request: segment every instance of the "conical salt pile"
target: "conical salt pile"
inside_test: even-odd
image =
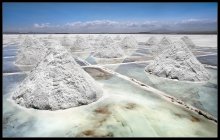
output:
[[[195,48],[195,45],[192,41],[188,36],[184,36],[180,39],[184,41],[184,42],[188,47],[188,48],[192,49]]]
[[[104,46],[112,44],[114,42],[112,38],[107,36],[105,36],[100,42],[100,46]]]
[[[113,44],[104,45],[106,46],[101,46],[98,48],[96,50],[94,54],[94,57],[103,58],[119,58],[124,56],[124,52],[120,47],[120,45],[116,43],[111,43]]]
[[[158,42],[157,38],[153,36],[154,37],[150,37],[147,42],[146,45],[156,45]]]
[[[172,46],[171,44],[169,48],[165,50],[159,55],[145,68],[145,71],[158,76],[172,79],[176,79],[182,81],[205,81],[209,80],[210,76],[208,72],[204,67],[196,58],[192,53],[182,41],[177,41],[179,42],[174,42]]]
[[[157,45],[151,45],[151,50],[150,50],[154,57],[155,56],[156,56],[160,54],[161,53],[163,53],[161,52],[167,49],[171,47],[169,46],[172,45],[172,41],[168,38],[167,37],[163,37]]]
[[[138,43],[134,37],[132,36],[126,36],[121,42],[121,46],[124,48],[137,48],[138,44]]]
[[[72,51],[79,50],[91,49],[91,46],[88,41],[87,42],[84,38],[80,37],[77,37],[77,38],[74,43],[73,46],[72,48],[71,46],[71,49]]]
[[[25,79],[16,89],[13,94],[12,99],[18,104],[25,107],[29,108],[33,108],[43,110],[56,110],[69,108],[83,105],[88,104],[95,101],[100,98],[102,93],[102,89],[98,86],[94,79],[79,66],[65,49],[51,49],[50,53],[46,56],[44,60],[39,63],[30,73]]]
[[[38,63],[43,57],[44,59],[44,57],[46,53],[46,49],[43,45],[43,43],[41,43],[38,39],[34,39],[30,37],[27,36],[22,43],[21,42],[20,48],[18,52],[16,62],[14,63],[21,65],[34,65]]]
[[[173,44],[172,43],[172,42],[168,37],[164,37],[160,40],[159,45],[165,46]]]

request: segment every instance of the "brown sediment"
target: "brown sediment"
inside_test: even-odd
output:
[[[103,106],[105,107],[100,107],[94,110],[94,112],[101,114],[111,114],[111,113],[108,108],[108,106]]]
[[[113,112],[109,111],[109,105],[104,106],[100,107],[99,107],[94,110],[94,112],[98,115],[102,114],[101,115],[100,117],[102,117],[95,122],[95,126],[98,127],[102,126],[104,122],[106,122],[108,118],[109,118],[112,113]]]
[[[174,113],[174,115],[180,117],[181,119],[182,115],[178,113]]]
[[[196,117],[191,115],[191,119],[189,119],[193,122],[199,122],[200,120],[200,119]]]
[[[125,106],[126,109],[133,109],[137,107],[137,104],[133,103],[127,103]]]
[[[108,132],[104,134],[97,133],[93,130],[86,130],[82,132],[77,135],[76,137],[112,137],[115,135],[111,132]]]
[[[96,126],[99,127],[103,125],[103,123],[107,121],[107,118],[110,116],[107,116],[103,118],[96,123]]]
[[[200,122],[200,119],[192,115],[189,116],[191,116],[190,119],[192,122]],[[190,118],[186,115],[177,113],[174,113],[174,115],[179,117],[180,118]]]
[[[81,133],[87,136],[94,136],[95,135],[95,131],[93,130],[88,130],[84,131]]]

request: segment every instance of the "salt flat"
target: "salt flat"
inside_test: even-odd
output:
[[[28,109],[18,105],[14,102],[10,98],[16,86],[18,86],[35,66],[20,66],[15,64],[17,51],[21,42],[18,38],[18,35],[3,35],[3,129],[3,135],[7,137],[30,136],[44,137],[47,136],[66,136],[70,137],[81,136],[98,136],[113,137],[122,136],[126,137],[133,136],[139,137],[143,136],[166,137],[181,137],[185,136],[200,137],[206,136],[217,137],[217,122],[214,122],[194,112],[165,100],[160,96],[153,92],[147,91],[132,83],[115,75],[108,74],[100,70],[89,69],[85,70],[94,78],[98,85],[102,87],[104,93],[100,99],[90,104],[63,110],[52,111],[46,110],[39,110],[31,108]],[[149,51],[150,47],[143,44],[153,35],[160,40],[162,37],[167,36],[173,41],[179,40],[183,35],[170,35],[166,34],[162,35],[156,34],[119,34],[120,37],[122,39],[127,36],[133,36],[139,44],[137,48],[126,49],[125,53],[125,57],[116,59],[101,58],[97,59],[92,56],[95,51],[94,49],[83,51],[72,52],[72,54],[89,63],[93,66],[102,66],[120,74],[140,81],[153,88],[180,99],[186,103],[206,112],[217,118],[217,64],[217,58],[207,58],[217,54],[217,35],[186,35],[195,43],[196,47],[192,52],[198,59],[202,63],[215,68],[206,68],[211,75],[211,79],[205,83],[195,83],[175,81],[165,79],[151,75],[147,75],[144,71],[144,67],[148,65],[153,58]],[[75,40],[76,35],[86,39],[90,35],[86,34],[66,34],[64,35]],[[56,40],[62,40],[64,34],[53,34],[49,37]],[[40,39],[48,37],[48,34],[34,35],[27,35]],[[92,44],[96,42],[96,38],[101,34],[92,34],[93,39],[87,41]],[[102,34],[112,38],[117,38],[118,34]]]

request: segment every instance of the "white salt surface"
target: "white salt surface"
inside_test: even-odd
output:
[[[115,40],[121,40],[121,36],[117,35],[114,39]]]
[[[61,45],[65,46],[66,47],[71,48],[73,46],[74,42],[74,40],[72,38],[65,36],[61,39]]]
[[[44,137],[48,136],[52,137],[56,136],[61,137],[89,136],[93,137],[98,136],[120,136],[124,137],[133,136],[138,137],[142,136],[167,137],[181,137],[183,136],[188,137],[217,136],[217,125],[199,115],[190,112],[154,96],[155,94],[144,91],[122,80],[113,78],[108,79],[107,77],[100,76],[101,80],[99,82],[103,87],[103,96],[98,100],[87,105],[69,108],[70,109],[52,111],[32,109],[32,108],[27,109],[7,100],[11,93],[4,93],[3,100],[3,136],[15,137],[30,136]],[[211,37],[209,35],[194,36],[188,35],[197,46],[196,40],[201,40],[203,47],[213,47],[211,46],[216,47],[217,36]],[[160,40],[164,35],[139,35],[137,34],[133,37],[139,42],[144,42],[152,36],[154,36]],[[15,42],[18,35],[3,35],[6,43],[3,47],[14,43],[9,41],[11,37]],[[166,35],[173,41],[179,40],[184,35]],[[54,34],[53,37],[54,41],[62,39],[65,34]],[[41,70],[46,72],[51,71],[59,75],[59,71],[54,71],[51,66],[56,63],[52,63],[49,70],[46,70],[46,66]],[[69,34],[65,36],[75,39],[76,35]],[[46,37],[49,35],[35,35],[36,38]],[[116,37],[116,34],[110,34],[106,36],[113,38]],[[65,87],[62,82],[58,82],[58,87]],[[86,38],[86,34],[80,34],[81,37]],[[129,35],[122,34],[121,39]],[[59,70],[62,71],[62,67],[57,64]],[[41,76],[42,72],[40,70],[38,80]],[[130,69],[125,69],[125,72],[130,72]],[[98,37],[100,35],[96,34],[94,38]],[[206,95],[202,98],[206,101]],[[28,85],[34,86],[34,83]],[[92,42],[95,40],[91,40],[88,42]],[[167,84],[167,88],[171,85]],[[130,68],[136,72],[132,67]],[[84,55],[83,57],[79,57],[84,59]],[[49,81],[44,79],[42,80]]]

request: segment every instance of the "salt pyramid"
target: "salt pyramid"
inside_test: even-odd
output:
[[[177,41],[179,42],[175,42],[167,49],[162,51],[162,53],[157,56],[145,69],[146,72],[162,77],[168,78],[171,79],[176,79],[182,81],[205,81],[209,80],[210,76],[208,72],[204,67],[196,58],[192,53],[182,41]]]
[[[172,41],[168,38],[167,37],[163,37],[157,45],[151,45],[151,50],[150,50],[153,55],[153,56],[157,56],[158,54],[162,53],[162,51],[167,49],[171,46],[169,45],[172,45]]]
[[[119,58],[124,56],[124,52],[120,47],[120,45],[116,43],[111,43],[113,44],[109,44],[102,46],[101,46],[98,48],[97,49],[95,52],[93,56],[95,57],[102,58]]]
[[[45,55],[46,52],[46,48],[44,47],[42,42],[41,42],[37,39],[32,38],[28,36],[27,36],[22,43],[21,42],[20,48],[17,55],[17,59],[16,59],[15,63],[21,65],[34,65],[38,63]]]
[[[138,42],[136,40],[133,36],[126,36],[121,42],[121,46],[124,48],[136,48],[138,46]]]
[[[100,46],[104,46],[112,44],[114,42],[112,38],[107,36],[105,36],[100,42]]]
[[[12,98],[16,103],[27,108],[33,108],[43,110],[54,110],[65,109],[69,108],[83,105],[88,104],[95,101],[100,98],[102,93],[102,89],[98,86],[94,79],[79,66],[65,49],[56,49],[60,47],[55,47],[55,49],[51,48],[49,53],[30,73],[25,79],[16,89],[13,93]]]
[[[180,39],[183,40],[186,45],[191,49],[195,48],[195,45],[192,41],[188,36],[184,36]]]
[[[166,46],[172,44],[172,42],[168,37],[164,37],[160,40],[159,45],[164,46]]]
[[[72,47],[71,46],[71,51],[80,50],[90,49],[91,47],[90,43],[83,38],[81,37],[77,37],[77,38],[74,43]]]
[[[147,42],[146,45],[156,45],[158,42],[157,38],[153,36],[154,37],[150,37]]]

